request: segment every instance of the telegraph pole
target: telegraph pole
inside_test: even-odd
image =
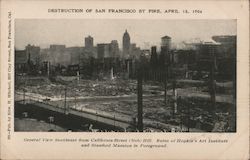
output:
[[[215,76],[215,67],[216,57],[214,51],[215,53],[214,49],[215,45],[211,45],[210,47],[209,45],[209,49],[211,58],[210,76],[210,91],[211,99],[212,109],[214,113],[215,116],[216,110],[216,92],[215,79],[214,74]]]
[[[64,104],[65,114],[67,114],[67,105],[66,101],[67,93],[67,88],[65,86],[65,90],[64,88],[65,92]]]
[[[166,71],[164,73],[164,102],[166,106],[167,104],[167,79],[168,73],[167,75],[168,69],[166,66]]]
[[[173,79],[173,83],[172,81],[173,85],[172,83],[173,87],[173,97],[174,101],[173,112],[173,118],[177,112],[177,106],[178,108],[177,103],[177,94],[176,85],[175,76]]]
[[[169,66],[168,61],[168,53],[165,53],[164,58],[164,76],[165,74],[164,79],[164,102],[166,106],[167,104],[167,83],[169,75],[169,68],[168,64]]]
[[[190,104],[188,102],[188,132],[190,132]],[[193,103],[191,101],[191,106],[193,106]]]
[[[23,104],[25,104],[25,89],[23,89]]]
[[[75,99],[74,97],[75,104],[75,108],[74,106],[75,110],[77,108],[76,105],[76,95],[75,93]]]
[[[183,110],[182,112],[181,100],[181,96],[178,96],[177,99],[177,103],[180,113],[180,119],[181,123],[180,121],[181,125],[180,123],[181,127],[181,133],[183,130],[183,112],[182,114]]]
[[[50,63],[51,62],[47,61],[47,76],[50,77]]]
[[[237,92],[236,87],[236,56],[233,63],[234,70],[233,68],[233,81],[232,79],[233,83],[233,91],[234,89],[233,96],[233,109],[231,110],[230,129],[229,127],[230,131],[236,131],[236,121],[237,123],[236,118],[236,97],[237,99],[236,94],[236,90]]]
[[[140,67],[138,71],[137,80],[137,94],[138,110],[138,118],[137,127],[140,132],[143,132],[143,98],[142,91],[143,93],[142,82],[142,77],[143,75],[141,67]]]

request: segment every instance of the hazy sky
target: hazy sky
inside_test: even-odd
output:
[[[135,43],[142,48],[148,48],[149,45],[158,45],[159,47],[161,37],[167,35],[172,37],[172,43],[178,43],[182,41],[196,38],[207,39],[214,35],[236,35],[236,20],[144,20],[131,20],[127,19],[119,20],[110,19],[103,20],[97,19],[93,20],[85,19],[40,19],[36,20],[28,19],[17,19],[15,22],[15,45],[16,49],[23,49],[28,44],[37,45],[42,48],[46,48],[51,44],[64,44],[68,47],[73,46],[84,46],[84,37],[91,35],[94,39],[94,44],[101,43],[108,43],[112,40],[118,40],[120,49],[122,46],[122,36],[126,29],[128,30],[131,39],[131,43]]]

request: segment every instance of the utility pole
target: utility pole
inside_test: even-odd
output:
[[[233,83],[233,91],[234,89],[233,96],[233,107],[232,105],[233,109],[231,110],[231,114],[230,118],[231,116],[230,123],[230,128],[229,126],[230,131],[235,131],[236,133],[236,121],[237,123],[236,118],[236,97],[237,99],[236,94],[236,90],[237,92],[236,87],[236,56],[233,63],[234,70],[233,68],[233,81],[232,79]]]
[[[142,68],[140,67],[138,71],[137,80],[137,95],[138,111],[138,118],[137,127],[140,132],[143,132],[143,98],[142,91],[143,93],[142,82],[142,78],[143,74],[142,72]]]
[[[23,89],[23,104],[25,104],[25,89]]]
[[[96,124],[98,120],[98,115],[97,110],[95,114],[96,114]]]
[[[47,75],[49,78],[50,74],[50,63],[51,62],[47,61]]]
[[[76,93],[75,96],[75,100],[74,98],[75,102],[75,110],[76,108]]]
[[[64,91],[65,89],[65,98],[64,102],[65,114],[69,114],[67,112],[67,104],[66,100],[67,94],[67,88],[65,87]]]
[[[127,63],[127,68],[128,80],[130,76],[129,77],[130,73],[130,60],[128,58]]]
[[[189,103],[188,106],[188,133],[190,130],[190,105]],[[194,104],[192,103],[190,104],[192,105]]]
[[[210,91],[211,99],[212,109],[214,113],[215,116],[216,110],[216,95],[215,76],[214,78],[215,72],[215,66],[216,58],[214,49],[215,45],[211,45],[210,47],[209,45],[209,50],[211,58],[209,59],[211,59],[210,63],[211,61],[210,66],[211,64],[210,69]]]
[[[167,104],[167,81],[168,73],[167,75],[168,70],[168,69],[164,71],[164,102],[166,106]],[[167,68],[167,67],[166,66],[166,68]]]
[[[173,118],[177,112],[177,106],[178,108],[177,103],[177,94],[176,85],[175,76],[173,79],[173,83],[172,81],[173,85],[172,83],[173,87],[173,97],[174,101],[173,112]]]
[[[183,115],[182,114],[183,110],[182,112],[181,100],[181,96],[178,96],[177,99],[177,104],[179,109],[180,117],[180,122],[181,128],[180,126],[181,129],[181,133],[183,129],[182,130],[183,126]]]
[[[167,80],[168,82],[169,72],[168,60],[168,56],[167,53],[164,57],[164,76],[165,74],[164,79],[164,102],[166,106],[167,104],[167,82],[168,84]]]

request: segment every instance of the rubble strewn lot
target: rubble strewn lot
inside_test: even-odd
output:
[[[82,80],[62,79],[62,78],[51,81],[46,78],[41,77],[39,78],[26,78],[20,79],[16,85],[16,91],[20,96],[25,88],[26,95],[35,97],[43,101],[47,99],[48,103],[55,106],[64,107],[65,103],[65,91],[67,96],[66,101],[68,106],[77,110],[82,110],[95,113],[123,119],[128,121],[132,121],[132,118],[137,116],[137,82],[134,80],[108,80],[104,81]],[[187,130],[187,126],[197,131],[215,131],[222,132],[230,130],[229,123],[229,117],[232,117],[231,111],[234,106],[232,102],[227,103],[223,98],[232,99],[232,95],[225,95],[218,98],[219,102],[216,103],[217,111],[216,120],[213,114],[209,100],[209,94],[203,91],[204,87],[185,86],[184,88],[178,88],[181,95],[186,95],[181,98],[178,103],[177,112],[173,113],[174,102],[171,90],[169,88],[167,105],[164,104],[163,89],[163,85],[158,83],[151,82],[149,83],[144,83],[143,89],[144,89],[143,107],[144,115],[143,114],[145,127],[151,127],[159,129],[164,129],[168,131],[174,126],[183,130]]]
[[[66,88],[67,90],[67,96],[70,97],[84,97],[89,96],[87,97],[96,96],[103,96],[110,95],[108,96],[126,95],[135,94],[136,92],[136,81],[132,80],[126,80],[102,81],[84,80],[80,80],[79,82],[75,80],[71,81],[64,81],[64,84],[58,82],[54,82],[54,83],[49,81],[45,78],[40,78],[39,81],[37,77],[37,80],[26,79],[21,82],[20,81],[18,86],[17,84],[16,90],[22,90],[22,88],[25,88],[28,92],[39,94],[50,97],[57,97],[64,96],[65,90]]]

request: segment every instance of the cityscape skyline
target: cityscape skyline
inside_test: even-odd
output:
[[[23,43],[27,45],[24,50],[15,49],[15,88],[16,92],[15,107],[15,120],[33,119],[39,123],[43,119],[43,129],[38,130],[48,132],[57,130],[60,126],[63,131],[84,132],[104,132],[108,131],[125,132],[198,132],[236,132],[236,79],[237,35],[231,35],[236,29],[236,24],[233,20],[220,22],[212,21],[205,22],[199,21],[151,21],[137,21],[127,20],[126,22],[110,20],[99,22],[95,21],[88,24],[88,28],[82,26],[83,21],[74,22],[70,21],[52,21],[48,23],[44,21],[32,22],[25,20],[16,24],[17,46]],[[187,42],[188,44],[182,43],[183,47],[172,48],[173,41],[189,39],[193,37],[201,37]],[[44,50],[41,45],[35,43],[43,41],[51,45]],[[26,126],[18,128],[18,123],[15,123],[15,131],[27,131]],[[139,48],[145,42],[152,42],[148,45],[149,49]],[[79,47],[69,47],[70,43],[77,43],[80,41]],[[51,126],[59,126],[51,128],[44,128],[44,121]],[[155,46],[158,40],[162,41],[160,47]],[[37,131],[33,127],[28,130]],[[87,30],[85,34],[79,32]],[[74,38],[79,35],[79,39]],[[130,24],[133,28],[126,25]]]
[[[94,46],[100,43],[109,43],[113,40],[118,40],[119,48],[122,49],[122,37],[126,29],[130,35],[131,43],[134,43],[142,49],[148,49],[152,46],[156,46],[159,47],[161,42],[161,37],[166,35],[171,36],[174,48],[179,43],[196,39],[205,40],[209,39],[215,35],[236,35],[236,20],[160,20],[112,20],[65,20],[29,20],[17,19],[15,25],[15,49],[24,49],[27,44],[39,46],[42,48],[47,48],[52,44],[58,44],[65,45],[68,47],[76,46],[81,47],[85,46],[84,38],[90,36],[94,38]],[[100,27],[92,27],[94,26],[102,26]]]

